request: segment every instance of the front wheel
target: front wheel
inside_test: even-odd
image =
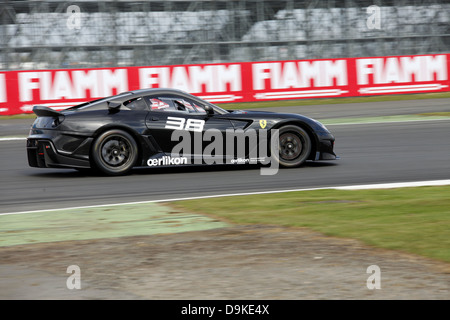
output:
[[[300,127],[293,125],[287,125],[280,128],[279,131],[279,153],[278,160],[280,165],[284,167],[297,167],[304,163],[308,158],[311,152],[311,140],[308,134],[305,130]]]
[[[138,157],[138,148],[136,142],[132,136],[123,130],[114,129],[102,133],[94,142],[92,150],[92,161],[95,168],[108,175],[122,175],[128,173],[134,166]]]

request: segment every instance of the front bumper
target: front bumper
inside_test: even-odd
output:
[[[318,161],[323,160],[336,160],[340,158],[334,152],[335,139],[334,135],[329,132],[328,130],[324,131],[325,130],[316,131],[316,136],[317,140],[316,147],[313,151],[310,156],[310,160]]]

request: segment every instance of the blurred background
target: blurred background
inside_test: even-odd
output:
[[[214,63],[275,60],[332,58],[374,56],[428,54],[450,52],[450,4],[448,0],[394,0],[384,1],[346,0],[342,1],[324,0],[284,0],[278,1],[256,0],[208,0],[186,1],[171,0],[129,1],[125,0],[105,1],[0,1],[0,70],[102,67]],[[366,11],[369,6],[377,6],[379,20],[374,23],[375,13]]]

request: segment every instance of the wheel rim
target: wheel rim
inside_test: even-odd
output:
[[[280,136],[280,141],[279,150],[281,158],[285,160],[293,160],[299,157],[301,154],[303,150],[303,144],[301,139],[298,135],[294,133],[288,132],[289,133],[285,133]]]
[[[121,167],[127,163],[132,157],[133,153],[132,149],[131,144],[128,140],[120,136],[112,136],[107,139],[103,142],[101,149],[101,158],[104,163],[108,166],[115,168]]]

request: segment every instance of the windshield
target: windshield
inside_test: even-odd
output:
[[[219,114],[225,114],[230,112],[216,105],[209,103]]]

